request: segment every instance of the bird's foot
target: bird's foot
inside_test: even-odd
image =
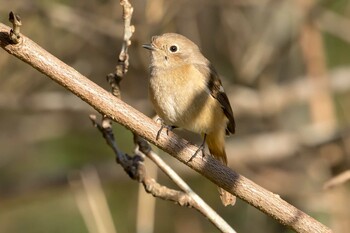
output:
[[[206,134],[204,134],[204,138],[202,143],[196,151],[191,157],[188,162],[190,162],[196,157],[199,152],[202,152],[202,158],[206,157],[205,156],[205,148]]]
[[[158,140],[163,129],[167,129],[166,130],[167,136],[170,130],[171,132],[174,128],[178,128],[176,126],[172,126],[166,125],[162,119],[160,118],[158,118],[157,121],[159,121],[161,124],[161,126],[158,132],[157,133],[156,140]]]

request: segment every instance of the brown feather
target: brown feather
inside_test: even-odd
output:
[[[229,120],[227,124],[226,133],[228,135],[232,133],[233,135],[235,132],[235,122],[232,109],[228,98],[226,94],[223,90],[222,84],[217,73],[215,69],[211,64],[207,65],[201,64],[194,64],[194,65],[201,73],[207,77],[208,77],[207,84],[209,91],[210,89],[210,94],[219,102],[223,111],[225,115],[228,119]]]

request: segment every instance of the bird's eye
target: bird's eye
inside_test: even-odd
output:
[[[170,51],[170,52],[174,53],[178,51],[178,47],[176,45],[172,45],[172,47],[171,45],[169,49]]]

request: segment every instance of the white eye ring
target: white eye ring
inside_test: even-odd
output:
[[[172,53],[176,53],[178,50],[178,46],[176,45],[172,45],[169,47],[169,51]]]

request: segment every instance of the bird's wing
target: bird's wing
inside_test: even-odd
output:
[[[212,97],[214,97],[220,104],[226,117],[227,117],[229,121],[227,125],[226,132],[228,134],[233,133],[231,134],[235,133],[235,122],[232,109],[230,103],[222,85],[221,81],[215,69],[211,64],[207,65],[201,64],[195,64],[196,69],[202,73],[206,78],[207,76],[207,86]]]

